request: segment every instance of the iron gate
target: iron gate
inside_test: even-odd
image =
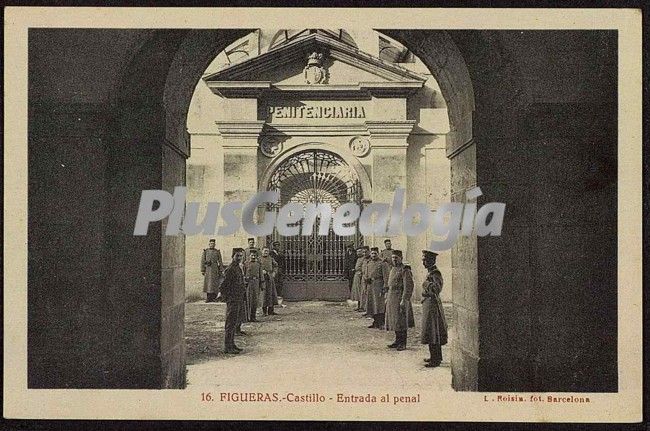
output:
[[[275,231],[270,239],[279,241],[285,256],[284,281],[284,295],[286,299],[345,299],[349,291],[345,271],[345,248],[347,243],[360,244],[362,239],[358,231],[353,236],[337,236],[330,227],[328,236],[318,236],[319,219],[308,237],[300,235],[287,237],[281,236]],[[277,209],[290,202],[303,204],[303,209],[307,203],[329,203],[334,212],[341,205],[348,202],[354,202],[361,205],[362,193],[360,182],[355,170],[336,154],[325,150],[307,150],[291,156],[280,164],[271,177],[267,189],[280,191],[280,203],[269,206],[269,210]],[[302,227],[302,221],[293,225]]]

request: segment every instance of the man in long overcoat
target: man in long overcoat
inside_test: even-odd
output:
[[[278,266],[274,259],[270,255],[269,249],[265,247],[262,251],[262,255],[260,258],[260,264],[262,269],[263,281],[262,285],[263,287],[263,300],[262,309],[264,315],[277,315],[274,311],[274,306],[279,304],[278,303],[277,293],[275,285],[275,278]]]
[[[437,254],[431,251],[422,250],[422,261],[424,266],[428,271],[427,276],[423,283],[422,296],[422,318],[421,343],[429,345],[430,358],[425,359],[426,367],[438,367],[442,361],[442,355],[441,346],[447,344],[448,338],[448,330],[443,307],[442,302],[439,295],[443,287],[443,279],[441,274],[436,265]]]
[[[248,306],[247,313],[248,321],[253,322],[257,322],[256,316],[257,306],[258,308],[261,292],[261,287],[263,275],[262,274],[262,268],[256,252],[251,253],[249,262],[245,266],[245,277],[247,284]]]
[[[396,339],[394,343],[387,346],[390,348],[395,348],[400,351],[406,349],[407,339],[407,328],[415,326],[411,298],[413,291],[414,285],[412,272],[410,266],[402,264],[402,252],[399,250],[393,250],[392,255],[393,266],[390,272],[388,282],[388,292],[386,302],[386,330],[395,331]]]
[[[372,315],[374,321],[368,328],[383,328],[384,324],[385,302],[384,292],[387,286],[390,269],[388,264],[379,258],[379,251],[377,247],[370,248],[370,259],[367,264],[366,269],[366,283],[368,287],[368,314]]]
[[[362,262],[361,269],[361,300],[363,309],[365,312],[363,316],[367,317],[370,316],[368,309],[368,286],[366,281],[367,279],[367,264],[370,259],[370,247],[366,245],[367,246],[363,246],[364,252],[364,258]]]
[[[224,272],[224,280],[221,287],[221,293],[226,303],[225,332],[225,353],[234,354],[240,353],[242,349],[236,346],[234,340],[236,330],[239,320],[239,313],[244,311],[242,308],[246,292],[245,285],[244,273],[240,264],[243,259],[243,249],[239,248],[234,248],[232,254],[232,260],[230,264]]]
[[[215,239],[210,239],[208,248],[203,250],[201,261],[201,272],[204,277],[203,292],[206,292],[206,303],[215,302],[219,292],[219,286],[221,282],[223,274],[223,262],[220,250],[215,248],[216,243]]]
[[[365,257],[364,247],[358,247],[356,251],[356,259],[355,266],[353,270],[353,280],[351,296],[352,301],[357,301],[357,307],[355,311],[365,311],[363,307],[362,300],[362,265],[364,261]]]

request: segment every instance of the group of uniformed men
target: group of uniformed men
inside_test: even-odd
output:
[[[209,242],[209,247],[203,251],[201,262],[201,270],[204,277],[204,291],[206,295],[206,302],[216,302],[219,298],[226,303],[225,331],[225,353],[237,354],[243,350],[235,345],[235,335],[248,335],[240,329],[243,322],[257,322],[257,309],[260,305],[264,316],[278,314],[273,310],[278,303],[278,293],[282,287],[282,272],[284,257],[279,249],[279,242],[273,242],[271,246],[260,249],[255,246],[255,238],[248,238],[248,248],[233,248],[231,264],[224,268],[221,252],[215,247],[216,242],[213,238]]]
[[[395,341],[387,347],[401,351],[406,349],[407,339],[407,329],[415,326],[411,297],[414,289],[413,275],[410,266],[403,263],[403,253],[399,250],[393,250],[390,239],[385,239],[385,249],[380,252],[377,247],[361,246],[356,249],[356,260],[349,257],[354,254],[351,245],[346,254],[348,262],[348,276],[350,280],[351,300],[358,303],[356,311],[365,312],[364,316],[372,317],[373,321],[369,328],[384,328],[395,333]],[[440,295],[443,285],[442,275],[436,266],[437,253],[423,249],[422,254],[422,263],[428,272],[422,288],[422,298],[421,343],[429,346],[430,358],[425,359],[426,367],[438,367],[442,361],[441,346],[447,343],[448,331]]]
[[[219,296],[226,302],[225,337],[225,353],[237,354],[242,350],[235,345],[235,335],[247,335],[240,329],[243,322],[256,322],[257,307],[261,305],[264,316],[275,315],[274,306],[278,304],[278,292],[282,286],[282,270],[284,266],[284,257],[279,249],[279,242],[273,242],[271,247],[264,247],[261,251],[255,247],[255,238],[248,238],[248,248],[235,248],[232,252],[232,262],[225,269],[220,251],[215,248],[215,239],[210,239],[208,249],[204,250],[201,262],[201,270],[204,277],[204,291],[207,295],[206,302],[216,301]],[[411,297],[414,289],[413,275],[410,266],[403,263],[401,250],[393,250],[390,239],[385,239],[385,249],[380,252],[377,247],[361,246],[356,249],[356,261],[352,245],[346,252],[351,299],[358,303],[356,310],[374,319],[369,328],[384,328],[395,333],[395,341],[387,347],[401,351],[406,349],[408,328],[415,326]],[[447,343],[448,331],[440,295],[443,285],[442,275],[436,266],[437,253],[423,249],[422,262],[428,272],[422,287],[422,298],[421,343],[429,346],[430,358],[425,359],[427,367],[438,367],[442,360],[441,346]]]

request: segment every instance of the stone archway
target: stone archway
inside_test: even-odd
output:
[[[112,232],[130,232],[127,226],[135,216],[139,194],[142,189],[161,188],[170,190],[173,186],[185,184],[185,160],[189,155],[188,137],[185,126],[193,90],[210,61],[228,45],[250,31],[243,30],[219,30],[167,31],[152,31],[149,38],[125,70],[120,87],[122,91],[116,106],[116,112],[120,113],[113,126],[113,138],[110,143],[109,178],[117,181],[110,199],[118,204],[112,207],[108,222]],[[184,238],[163,236],[161,226],[143,238],[112,234],[108,239],[112,252],[109,288],[117,294],[130,290],[141,291],[142,282],[149,286],[148,294],[140,296],[131,315],[125,315],[124,320],[131,322],[133,336],[121,344],[125,354],[140,358],[141,371],[134,371],[152,387],[183,387],[184,377],[183,307]],[[473,91],[463,57],[451,39],[444,31],[390,34],[419,55],[439,83],[448,107],[451,129],[447,139],[448,155],[452,153],[458,162],[452,162],[452,171],[470,174],[455,192],[474,185],[472,157],[474,150],[470,126],[474,104]],[[464,353],[451,358],[455,380],[459,367],[465,371],[467,361],[463,359]],[[129,248],[149,255],[141,260],[129,258],[116,250]],[[460,255],[471,257],[467,265],[475,265],[475,243],[459,245],[468,249]],[[468,383],[454,383],[457,389],[474,387],[470,376]],[[139,344],[138,333],[151,345],[145,349]],[[130,177],[130,190],[120,189],[123,180]],[[142,120],[136,123],[131,120],[134,113]],[[441,61],[435,53],[443,53],[445,60]],[[147,128],[140,128],[140,122],[146,122]],[[151,100],[159,100],[160,104],[152,104]]]
[[[457,199],[462,199],[464,191],[475,186],[475,151],[471,125],[474,108],[474,95],[468,69],[460,52],[449,35],[445,31],[409,32],[387,31],[386,34],[401,42],[419,56],[432,73],[440,86],[448,108],[451,131],[447,136],[447,154],[452,160],[452,175],[462,173],[465,179],[461,182],[452,183],[452,194]],[[174,139],[186,137],[185,125],[194,85],[209,62],[226,46],[241,37],[245,32],[211,31],[190,31],[184,39],[167,75],[164,96],[165,103],[166,137]],[[473,389],[476,383],[471,376],[475,372],[465,370],[468,363],[466,356],[478,357],[478,351],[469,352],[455,345],[451,368],[463,368],[461,372],[454,372],[454,386],[458,389]],[[472,273],[476,273],[476,240],[470,239],[457,246],[453,253],[466,257],[467,261],[457,264]],[[471,286],[454,287],[454,291],[458,289],[466,289],[477,296],[476,279]],[[472,310],[473,316],[478,316],[478,310]],[[467,283],[468,277],[462,277],[463,283]],[[472,322],[467,322],[470,331]]]

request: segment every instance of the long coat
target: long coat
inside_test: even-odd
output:
[[[388,284],[388,280],[390,269],[387,263],[378,258],[369,260],[366,267],[366,283],[368,287],[368,305],[367,312],[373,315],[385,313],[385,302],[384,291]]]
[[[260,262],[256,260],[257,261],[249,261],[245,266],[245,274],[247,282],[247,295],[248,299],[247,318],[249,322],[252,317],[252,311],[258,308],[260,299],[262,279],[262,270]]]
[[[277,292],[275,284],[275,278],[278,270],[278,266],[274,259],[269,256],[266,257],[262,256],[259,259],[262,270],[267,272],[263,277],[263,307],[271,307],[278,304]]]
[[[207,248],[203,250],[201,261],[201,271],[204,275],[203,292],[210,293],[218,293],[221,282],[223,278],[223,262],[220,250]]]
[[[351,295],[351,299],[354,301],[359,301],[359,307],[363,307],[361,302],[362,298],[362,265],[364,261],[365,257],[362,256],[357,258],[355,266],[353,271],[353,281]]]
[[[361,305],[364,310],[368,310],[368,294],[367,273],[367,265],[370,259],[368,256],[364,256],[361,267]]]
[[[245,295],[245,288],[244,273],[240,265],[231,262],[224,272],[224,279],[220,289],[225,302],[241,300]]]
[[[381,251],[379,257],[384,261],[390,265],[388,266],[392,266],[392,249],[385,249]]]
[[[435,267],[430,269],[426,278],[423,284],[422,297],[422,317],[421,344],[432,344],[443,345],[447,344],[448,338],[448,329],[445,317],[443,306],[439,296],[443,286],[443,279],[439,270]]]
[[[283,283],[283,278],[285,271],[285,257],[283,253],[277,250],[271,250],[270,255],[276,262],[278,266],[277,272],[275,277],[276,291],[282,293]]]
[[[414,327],[415,325],[411,301],[414,285],[413,278],[410,266],[406,265],[398,265],[391,268],[388,281],[388,292],[386,300],[386,311],[385,316],[386,330],[395,331],[406,331],[408,327]],[[403,309],[399,306],[401,301],[405,301],[405,306]]]

